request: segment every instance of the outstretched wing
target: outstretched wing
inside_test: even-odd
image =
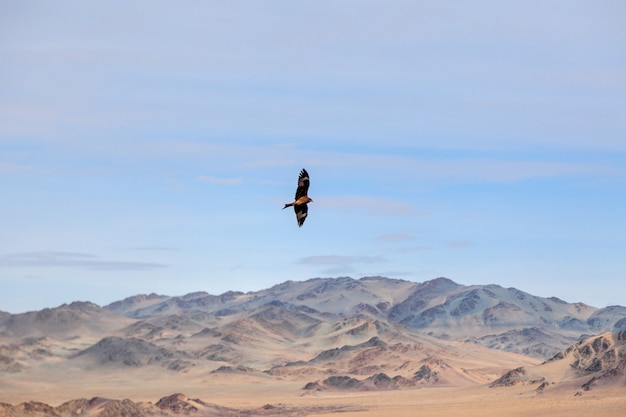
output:
[[[300,205],[296,205],[295,204],[294,209],[299,227],[301,227],[306,219],[308,212],[308,208],[307,204],[302,204]]]
[[[310,184],[308,172],[304,169],[302,169],[299,175],[298,181],[298,185],[295,196],[295,200],[298,200],[300,197],[307,196],[309,185]],[[305,210],[305,216],[306,214],[306,208]]]

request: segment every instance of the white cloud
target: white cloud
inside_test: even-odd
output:
[[[320,272],[325,274],[334,275],[351,274],[357,272],[356,264],[374,264],[387,262],[385,258],[381,256],[352,256],[330,255],[323,255],[321,256],[312,256],[303,258],[299,260],[300,264],[323,266],[330,266],[320,271]]]
[[[337,209],[356,210],[362,210],[371,215],[406,216],[413,216],[424,213],[420,213],[415,207],[408,203],[397,200],[386,198],[382,198],[367,196],[341,196],[337,197],[320,197],[313,200],[322,207]]]
[[[93,254],[70,252],[48,251],[30,252],[6,254],[0,256],[0,267],[34,267],[38,268],[43,267],[55,267],[74,268],[105,271],[141,271],[159,269],[168,267],[167,265],[156,263],[132,261],[104,260]]]
[[[400,253],[404,253],[417,252],[433,250],[433,247],[429,246],[422,245],[420,246],[414,246],[399,248],[394,250],[395,252]]]
[[[324,269],[320,272],[325,274],[337,276],[338,275],[345,275],[352,274],[356,272],[356,268],[349,264],[340,264],[342,265],[338,265],[328,268]]]
[[[351,256],[329,255],[324,255],[322,256],[311,256],[300,259],[299,263],[303,264],[320,265],[346,265],[358,263],[363,263],[368,264],[386,262],[386,259],[381,256]]]
[[[415,240],[415,236],[409,234],[399,233],[391,233],[382,235],[376,237],[376,240],[384,242],[400,242],[411,241]]]
[[[16,173],[21,172],[30,171],[34,168],[30,165],[19,164],[7,163],[0,163],[0,174],[5,174]]]

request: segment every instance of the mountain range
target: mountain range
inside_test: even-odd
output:
[[[542,298],[517,289],[491,285],[461,285],[443,277],[420,283],[381,277],[348,278],[342,277],[285,282],[259,292],[228,292],[220,295],[198,292],[177,296],[150,294],[136,295],[102,307],[89,302],[78,302],[21,314],[0,313],[0,393],[0,402],[10,400],[11,396],[28,395],[33,382],[47,387],[58,385],[58,374],[71,375],[66,389],[89,382],[103,389],[128,389],[139,378],[168,378],[190,388],[214,379],[242,378],[257,381],[291,381],[299,384],[303,396],[330,390],[390,390],[426,386],[461,386],[488,385],[494,388],[519,385],[542,391],[568,385],[576,393],[616,381],[623,381],[626,368],[626,306],[597,308],[580,303],[568,303],[554,297]]]
[[[482,285],[464,286],[445,278],[439,278],[421,283],[377,277],[366,277],[358,280],[345,277],[333,279],[313,279],[302,282],[288,281],[265,290],[250,293],[230,292],[217,296],[202,292],[193,293],[180,297],[170,297],[153,294],[136,296],[105,306],[106,310],[118,313],[126,317],[142,319],[178,315],[201,321],[211,317],[222,319],[248,313],[252,317],[267,309],[291,311],[303,317],[314,318],[312,324],[321,319],[364,318],[403,325],[420,333],[442,339],[467,341],[496,349],[519,353],[541,359],[549,358],[584,337],[600,333],[626,330],[626,307],[616,306],[597,308],[580,303],[567,303],[555,297],[547,298],[538,297],[514,288],[506,288],[496,285]],[[298,329],[303,325],[295,323]]]

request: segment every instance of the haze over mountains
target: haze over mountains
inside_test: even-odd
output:
[[[104,308],[131,318],[147,318],[159,316],[180,315],[199,318],[198,313],[222,319],[249,312],[251,317],[258,317],[262,310],[293,311],[311,317],[322,314],[323,320],[355,317],[401,324],[416,330],[420,333],[443,339],[469,341],[489,347],[544,359],[552,356],[585,336],[626,329],[626,307],[618,306],[596,308],[580,303],[569,304],[555,297],[549,298],[538,297],[513,288],[505,288],[495,285],[462,286],[444,277],[421,283],[377,277],[368,277],[358,280],[350,278],[314,279],[302,282],[289,281],[262,291],[248,293],[230,292],[217,296],[202,292],[188,294],[180,297],[141,295],[110,304]]]
[[[615,380],[623,384],[626,360],[626,307],[595,308],[581,303],[568,303],[556,298],[541,298],[516,289],[490,285],[463,286],[443,277],[421,283],[377,277],[354,279],[345,277],[286,282],[267,289],[250,293],[230,292],[219,295],[197,292],[182,296],[138,295],[101,307],[89,302],[75,302],[58,307],[20,314],[0,313],[0,401],[9,402],[14,395],[25,401],[42,387],[51,391],[65,384],[68,391],[88,380],[99,393],[123,391],[144,378],[166,379],[191,389],[217,379],[240,378],[268,383],[291,381],[298,384],[304,396],[330,390],[392,390],[426,386],[529,385],[529,389],[550,390],[562,385],[577,393]],[[67,376],[62,383],[57,380],[60,374]]]

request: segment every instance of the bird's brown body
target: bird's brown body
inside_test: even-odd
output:
[[[307,196],[302,196],[304,197],[301,197],[295,201],[291,203],[285,204],[285,206],[283,209],[291,206],[295,206],[299,205],[306,204],[313,201],[312,199]]]
[[[299,227],[301,227],[306,219],[308,212],[308,208],[307,204],[313,201],[307,194],[310,182],[308,172],[304,169],[302,169],[299,175],[298,181],[298,185],[295,196],[294,202],[285,204],[284,209],[293,205]]]

